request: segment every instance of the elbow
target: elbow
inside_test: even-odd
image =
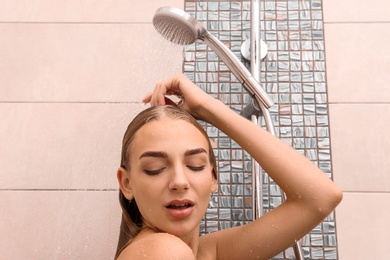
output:
[[[337,188],[337,191],[335,193],[335,200],[337,204],[336,206],[342,201],[343,197],[343,191],[342,193],[341,189]]]
[[[323,215],[323,218],[325,218],[334,211],[334,210],[341,202],[343,198],[343,192],[336,185],[335,187],[327,192],[323,198],[318,209],[319,213],[319,214]]]
[[[329,195],[330,201],[334,208],[333,209],[342,201],[343,197],[343,193],[341,189],[335,185],[334,186],[332,190],[331,190]]]
[[[337,186],[332,196],[333,200],[333,203],[335,209],[341,202],[343,198],[343,193]]]

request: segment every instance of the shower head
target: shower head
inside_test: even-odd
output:
[[[182,45],[186,45],[194,43],[206,30],[203,27],[202,23],[198,21],[193,17],[187,13],[180,9],[172,7],[160,7],[156,12],[153,18],[153,24],[156,30],[164,37],[170,41]]]
[[[262,103],[267,109],[273,105],[273,101],[254,78],[246,68],[230,49],[226,47],[223,43],[205,29],[202,24],[189,14],[180,9],[172,7],[160,7],[156,12],[153,18],[153,24],[156,30],[164,37],[170,41],[182,45],[186,45],[194,43],[198,39],[202,40],[205,43],[218,55],[229,68],[249,93],[255,97],[257,102]]]

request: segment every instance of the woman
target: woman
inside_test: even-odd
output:
[[[156,85],[155,89],[143,99],[143,103],[149,103],[152,107],[140,113],[131,123],[124,136],[122,151],[122,164],[117,173],[120,190],[120,199],[123,210],[120,245],[122,250],[118,252],[118,259],[256,259],[267,259],[281,252],[309,232],[334,210],[343,197],[340,189],[312,163],[299,153],[269,133],[234,112],[222,103],[204,92],[183,75],[177,75]],[[208,138],[202,127],[188,113],[198,119],[212,124],[233,139],[255,159],[275,182],[283,189],[287,197],[285,202],[273,210],[248,225],[222,230],[199,237],[199,228],[200,222],[207,209],[210,194],[216,190],[217,182],[215,158]],[[166,97],[173,94],[179,97],[180,101],[176,104]]]

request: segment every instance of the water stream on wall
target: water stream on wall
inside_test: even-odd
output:
[[[149,30],[142,39],[138,39],[133,36],[124,35],[122,52],[124,56],[132,60],[124,63],[129,67],[123,68],[123,77],[125,82],[123,87],[115,87],[108,95],[106,104],[96,104],[96,111],[99,111],[100,126],[91,127],[90,134],[90,138],[96,140],[89,143],[94,147],[88,149],[90,152],[88,160],[90,162],[87,171],[86,177],[90,183],[96,182],[96,171],[107,173],[99,176],[100,188],[112,190],[117,189],[117,184],[115,173],[120,161],[121,141],[128,124],[140,111],[148,107],[149,105],[142,106],[142,98],[155,87],[156,83],[169,77],[182,72],[183,52],[183,46],[169,42],[154,30]]]
[[[183,51],[183,46],[169,42],[158,34],[155,30],[154,30],[147,33],[147,37],[142,37],[148,41],[137,41],[137,49],[142,49],[141,52],[136,53],[130,48],[135,45],[132,41],[136,41],[138,40],[133,38],[128,40],[128,44],[125,43],[125,51],[128,55],[125,57],[131,57],[131,59],[128,70],[123,72],[127,75],[127,78],[129,89],[122,89],[123,93],[118,93],[121,98],[131,95],[131,97],[142,97],[147,93],[153,89],[156,83],[182,71]],[[131,68],[136,67],[134,72]],[[114,96],[118,96],[117,92]]]

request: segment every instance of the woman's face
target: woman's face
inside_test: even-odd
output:
[[[184,236],[192,232],[197,232],[199,224],[207,209],[211,193],[216,190],[216,181],[212,173],[213,169],[210,163],[208,152],[209,148],[207,140],[195,126],[183,120],[167,118],[163,118],[146,124],[138,130],[131,146],[129,181],[129,187],[141,213],[145,224],[176,236]]]

